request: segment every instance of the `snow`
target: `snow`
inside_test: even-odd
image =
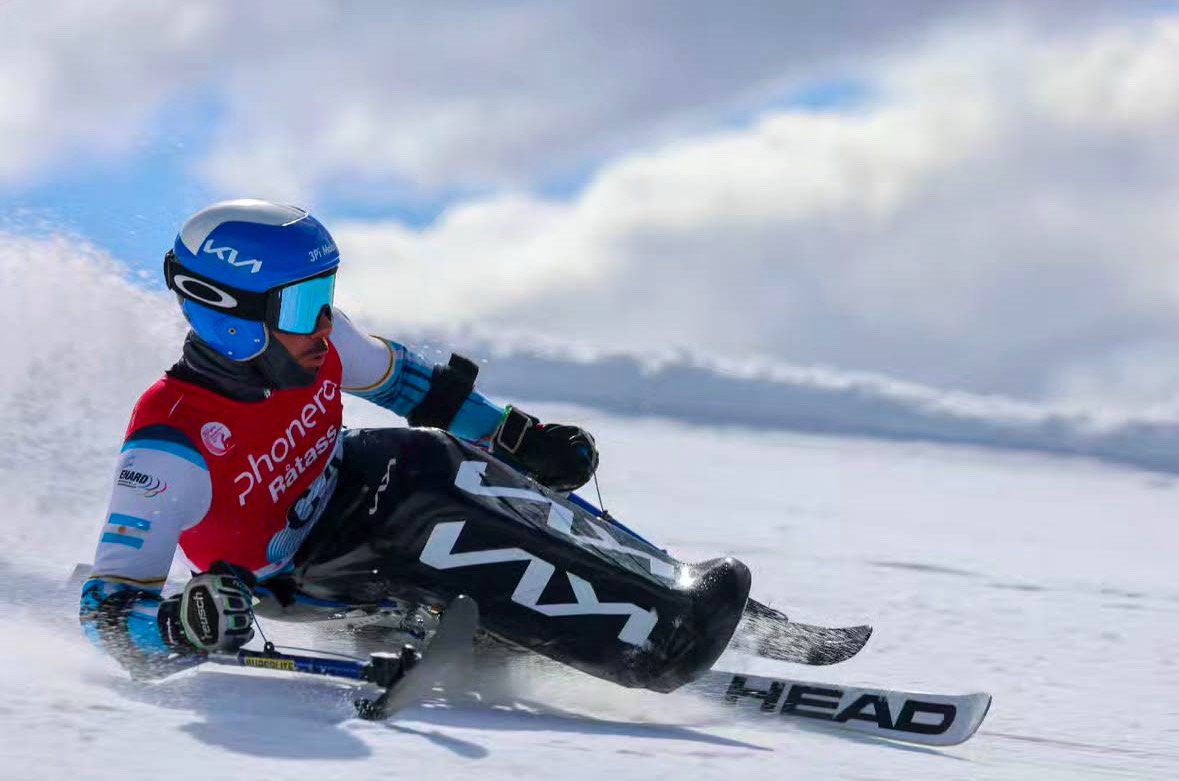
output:
[[[510,398],[527,397],[560,402],[575,402],[623,415],[647,414],[693,422],[704,420],[717,424],[913,441],[952,443],[1057,454],[1082,455],[1179,474],[1179,417],[1174,409],[1160,408],[1133,411],[1056,406],[946,390],[878,375],[762,360],[735,360],[707,354],[637,354],[580,347],[542,339],[501,334],[492,338],[457,332],[443,337],[418,336],[417,343],[447,345],[437,352],[441,361],[451,348],[490,363],[481,386]]]
[[[755,594],[805,621],[875,623],[877,633],[860,657],[833,668],[809,668],[724,657],[721,662],[807,679],[943,691],[991,691],[996,702],[979,735],[959,748],[936,750],[826,735],[799,727],[776,730],[733,722],[692,702],[622,689],[550,668],[490,674],[499,708],[461,698],[412,709],[393,724],[370,724],[351,718],[351,690],[331,682],[270,673],[199,669],[155,685],[136,685],[81,638],[74,619],[75,595],[60,588],[74,559],[84,558],[95,535],[103,499],[96,493],[86,511],[10,516],[3,542],[19,541],[19,527],[36,523],[52,527],[59,544],[21,552],[9,543],[0,575],[2,777],[94,778],[323,777],[455,776],[473,771],[491,780],[544,772],[563,779],[720,777],[768,773],[830,778],[1170,778],[1179,772],[1178,590],[1174,578],[1176,480],[1090,461],[931,445],[817,436],[616,417],[586,408],[532,404],[546,418],[579,421],[595,430],[603,451],[602,483],[609,507],[622,518],[691,560],[726,553],[745,559],[755,572]],[[391,423],[378,409],[358,404],[349,409],[355,424]],[[270,623],[271,635],[299,638],[292,628]]]
[[[871,622],[877,633],[860,656],[834,668],[809,668],[724,656],[722,664],[807,680],[950,692],[990,691],[996,701],[978,736],[960,747],[938,750],[739,723],[693,701],[626,690],[548,666],[483,670],[484,704],[462,695],[411,709],[393,724],[369,724],[351,717],[353,690],[332,682],[273,673],[201,668],[154,685],[137,684],[83,640],[76,622],[77,592],[62,586],[75,562],[89,560],[97,539],[118,443],[135,397],[173,358],[181,331],[169,301],[122,278],[108,260],[82,246],[8,242],[0,248],[0,303],[22,323],[20,338],[10,340],[0,398],[0,487],[6,501],[0,548],[0,779],[449,778],[476,772],[487,781],[546,775],[562,779],[787,777],[845,779],[1179,778],[1179,585],[1175,578],[1179,449],[1166,418],[1090,426],[1086,419],[879,383],[872,404],[850,379],[673,366],[670,374],[606,356],[554,357],[509,350],[483,369],[490,388],[546,419],[580,422],[595,432],[602,452],[601,482],[607,505],[621,519],[688,560],[733,554],[751,565],[755,596],[804,621],[834,624]],[[597,383],[575,406],[552,404],[564,391],[539,379],[580,367]],[[346,409],[352,425],[397,425],[397,419],[361,401]],[[1089,447],[1108,434],[1120,443],[1123,465],[1157,453],[1155,472],[1116,464],[1118,454]],[[339,639],[273,623],[265,629],[278,639],[339,644]],[[652,393],[677,377],[700,384],[664,405]],[[48,252],[62,261],[35,275],[15,272]],[[951,436],[964,415],[992,437]],[[1026,448],[1002,432],[1031,430],[1044,435]],[[818,425],[800,425],[797,404],[815,412]],[[908,426],[900,434],[881,429],[894,415]],[[723,390],[728,408],[700,406]],[[1101,456],[1053,456],[1052,450]]]

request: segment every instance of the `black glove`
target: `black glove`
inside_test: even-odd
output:
[[[234,652],[254,637],[251,588],[257,583],[253,573],[246,569],[218,561],[208,572],[194,576],[185,586],[183,593],[172,597],[162,603],[158,614],[163,637],[170,646],[181,652]]]
[[[592,477],[598,466],[598,454],[593,437],[587,432],[576,426],[560,424],[541,424],[538,419],[508,405],[506,416],[491,437],[492,452],[506,457],[525,469],[540,483],[554,490],[571,491],[585,484]]]

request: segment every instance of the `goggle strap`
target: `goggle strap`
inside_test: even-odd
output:
[[[281,304],[281,293],[284,288],[304,283],[311,279],[330,276],[336,272],[334,268],[319,274],[265,292],[249,291],[211,279],[180,264],[173,251],[169,250],[164,257],[164,274],[167,287],[183,298],[246,320],[263,322],[273,325],[277,323]]]
[[[166,286],[180,297],[246,320],[263,321],[267,320],[270,291],[262,292],[248,291],[211,279],[180,264],[172,250],[165,255],[164,266]]]

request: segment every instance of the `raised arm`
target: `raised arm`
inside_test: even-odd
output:
[[[468,383],[445,367],[431,365],[421,356],[392,340],[364,334],[338,308],[333,313],[332,343],[340,354],[343,367],[343,389],[408,419],[411,424],[443,428],[468,441],[486,443],[502,421],[506,411],[473,389],[473,374]]]
[[[443,428],[464,439],[480,445],[531,474],[539,482],[557,490],[572,490],[586,483],[597,469],[598,456],[593,437],[576,425],[546,424],[511,405],[499,407],[473,388],[478,368],[467,359],[453,354],[448,364],[431,366],[425,359],[392,340],[363,334],[339,309],[334,309],[332,339],[343,363],[343,389],[405,417],[411,425]]]

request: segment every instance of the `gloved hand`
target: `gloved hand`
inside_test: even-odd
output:
[[[509,405],[504,419],[492,435],[491,448],[493,453],[504,455],[525,469],[541,484],[558,491],[571,491],[584,485],[594,474],[598,465],[598,454],[593,436],[577,426],[561,424],[543,424],[536,418]]]
[[[163,601],[158,614],[163,636],[170,646],[180,651],[217,652],[234,652],[254,637],[251,590],[257,581],[249,570],[219,561],[207,572],[195,576],[186,584],[183,593]]]

